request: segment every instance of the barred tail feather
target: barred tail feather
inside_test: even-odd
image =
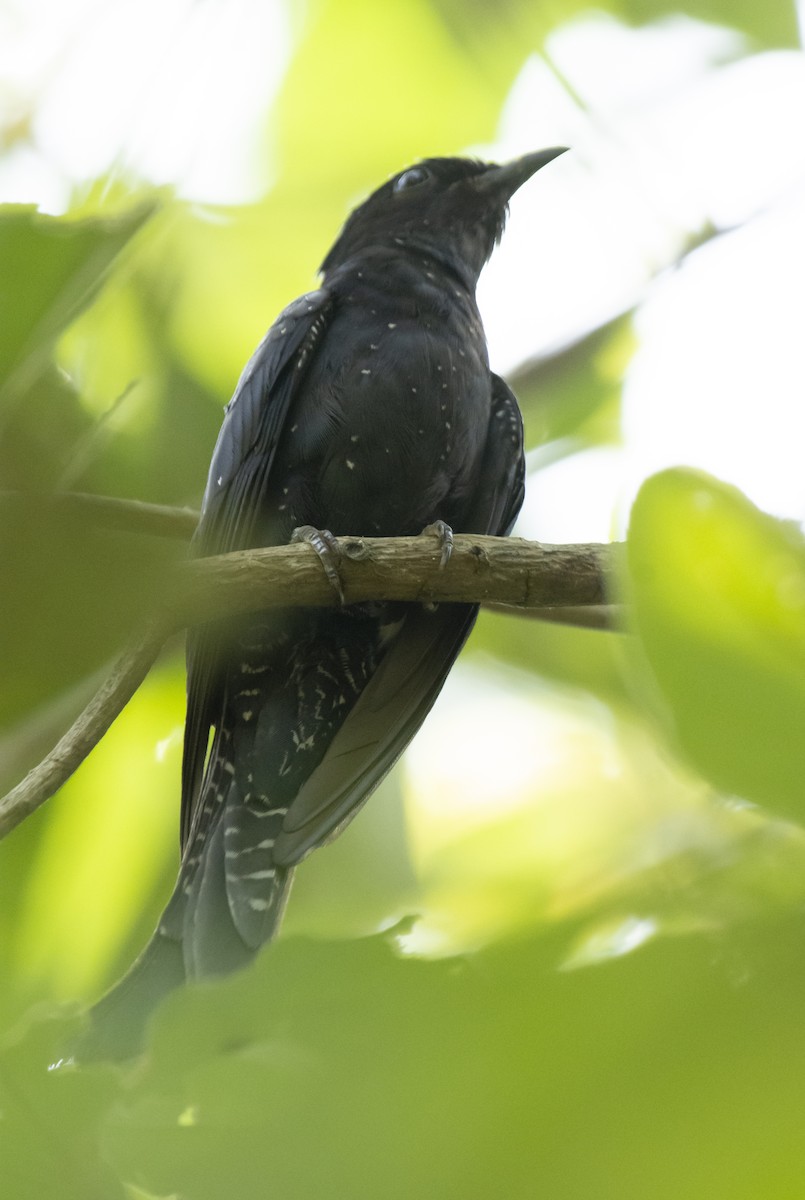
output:
[[[278,933],[294,872],[292,868],[273,867],[270,855],[272,841],[265,818],[261,823],[266,836],[252,839],[251,849],[237,852],[235,860],[226,856],[224,844],[238,843],[238,835],[259,818],[239,803],[231,811],[223,803],[208,826],[202,847],[183,867],[173,894],[158,927],[147,946],[124,978],[91,1009],[91,1029],[77,1052],[81,1059],[129,1057],[141,1051],[149,1017],[166,994],[187,981],[227,973],[247,966],[261,946]]]

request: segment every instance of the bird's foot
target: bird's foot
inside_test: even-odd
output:
[[[438,520],[425,527],[422,531],[422,535],[435,535],[439,540],[441,548],[440,563],[440,569],[444,569],[449,561],[453,550],[453,530],[448,524],[441,520]]]
[[[306,542],[314,549],[322,564],[326,576],[337,596],[342,606],[346,603],[339,567],[341,556],[341,549],[337,538],[328,530],[321,530],[309,525],[303,525],[294,530],[290,539],[292,543]]]

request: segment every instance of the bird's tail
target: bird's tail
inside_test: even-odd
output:
[[[262,944],[271,940],[279,928],[293,874],[292,869],[277,869],[265,910],[261,942],[248,946],[237,933],[225,891],[224,857],[213,836],[209,850],[193,872],[189,887],[185,865],[180,873],[174,893],[153,936],[125,976],[90,1009],[90,1027],[75,1054],[81,1060],[132,1057],[143,1049],[148,1020],[160,1002],[172,991],[187,981],[231,972],[249,964]]]
[[[131,1057],[142,1049],[147,1021],[160,1000],[187,980],[181,945],[157,929],[148,944],[123,978],[93,1006],[90,1012],[90,1026],[77,1049],[77,1057],[82,1060],[110,1058],[117,1059]]]

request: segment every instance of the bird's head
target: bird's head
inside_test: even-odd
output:
[[[564,148],[553,148],[529,154],[502,165],[455,157],[429,158],[407,168],[388,180],[352,212],[320,269],[324,274],[358,256],[379,248],[386,250],[424,252],[446,263],[472,288],[503,232],[510,198],[533,174],[564,152]]]

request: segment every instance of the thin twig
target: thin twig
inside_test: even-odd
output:
[[[60,788],[100,740],[139,687],[156,659],[171,630],[163,616],[150,621],[144,633],[132,640],[116,661],[108,677],[87,706],[49,754],[14,788],[0,800],[0,838],[6,835]]]
[[[0,491],[0,510],[7,514],[38,515],[55,514],[73,516],[89,521],[94,525],[131,533],[153,535],[188,540],[192,535],[198,522],[199,513],[191,509],[72,491],[45,493],[18,491]]]
[[[505,605],[490,604],[484,607],[498,614],[569,626],[573,628],[600,631],[622,632],[625,626],[625,606],[620,604],[600,604],[559,607],[547,607],[536,609],[527,609]]]

